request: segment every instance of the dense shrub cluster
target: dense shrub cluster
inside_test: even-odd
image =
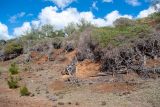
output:
[[[9,44],[8,42],[4,48],[4,53],[7,54],[16,54],[14,53],[18,54],[21,54],[23,52],[23,48],[22,45],[15,42],[10,42]]]

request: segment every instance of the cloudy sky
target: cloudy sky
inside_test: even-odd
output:
[[[35,27],[44,25],[45,24],[49,24],[53,25],[58,29],[63,29],[69,23],[73,22],[78,23],[81,18],[84,18],[94,24],[95,24],[100,27],[103,26],[112,26],[113,22],[114,21],[118,18],[122,17],[126,17],[132,19],[145,17],[154,12],[155,12],[154,8],[150,6],[150,2],[146,2],[149,0],[0,0],[0,39],[10,39],[8,38],[19,36],[23,34],[31,29],[31,26],[35,26]]]

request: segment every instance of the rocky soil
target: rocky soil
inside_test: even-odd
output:
[[[63,74],[67,65],[71,62],[75,55],[76,51],[68,52],[64,52],[61,50],[57,50],[53,55],[54,61],[49,61],[43,54],[40,58],[38,53],[32,53],[32,61],[27,63],[23,63],[25,60],[24,54],[20,56],[13,60],[2,62],[0,62],[1,71],[0,80],[0,107],[102,107],[160,107],[160,79],[151,78],[146,80],[144,80],[137,74],[133,72],[126,74],[119,75],[115,77],[112,75],[107,75],[100,72],[100,66],[98,62],[93,63],[93,62],[89,60],[85,60],[81,62],[77,63],[76,72],[74,75],[69,75]],[[7,86],[7,81],[10,75],[8,69],[11,63],[16,61],[20,72],[16,76],[20,78],[19,85],[21,86],[26,85],[30,92],[31,92],[30,96],[20,96],[19,88],[15,89],[9,89],[8,84]],[[155,62],[149,60],[147,64],[152,64]]]

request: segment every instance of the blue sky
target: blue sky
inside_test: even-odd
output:
[[[144,17],[153,12],[154,12],[154,9],[150,7],[150,3],[145,0],[0,0],[0,39],[23,34],[26,30],[30,30],[30,27],[34,24],[36,24],[36,26],[40,26],[46,24],[50,24],[54,25],[58,28],[63,28],[69,23],[73,21],[77,22],[79,21],[75,19],[84,18],[100,26],[107,26],[112,25],[112,23],[116,18],[120,17],[135,18],[139,17]],[[62,24],[61,22],[62,19]]]

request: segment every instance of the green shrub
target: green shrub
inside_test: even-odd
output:
[[[25,86],[20,88],[20,92],[21,96],[29,96],[30,94],[30,92],[29,92],[27,87]]]
[[[17,67],[16,63],[12,63],[9,69],[9,72],[13,75],[18,74],[18,65]]]
[[[23,49],[22,45],[19,44],[14,42],[10,42],[9,44],[8,42],[4,48],[4,53],[7,54],[20,53],[22,53]]]
[[[18,79],[11,76],[10,77],[9,81],[8,79],[8,84],[9,88],[14,89],[19,87],[18,84]]]
[[[142,33],[145,37],[146,35],[147,37],[150,32],[150,27],[147,25],[134,25],[136,26],[131,26],[115,27],[108,27],[98,28],[94,29],[93,34],[93,38],[94,36],[95,40],[97,40],[102,47],[105,47],[109,45],[110,44],[114,46],[117,46],[118,44],[118,46],[123,44],[128,41],[126,40],[129,39],[127,40],[137,38],[141,36],[142,36]],[[122,37],[126,38],[126,39],[122,41],[118,40],[115,39],[118,37]]]

